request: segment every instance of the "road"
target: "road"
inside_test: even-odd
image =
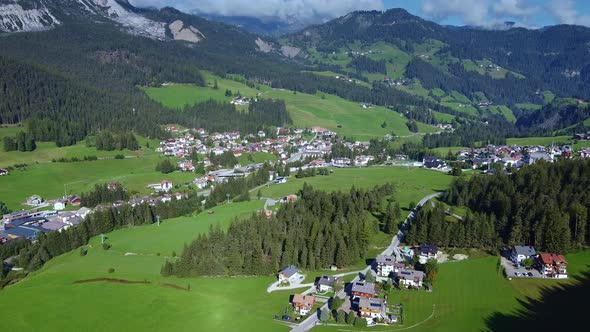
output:
[[[401,228],[397,234],[393,236],[391,244],[380,254],[386,255],[390,255],[395,252],[397,258],[399,258],[399,252],[396,250],[400,242],[400,237],[403,237],[403,232],[406,228],[406,225],[413,220],[416,214],[417,208],[414,208],[409,214],[404,221]],[[310,316],[291,330],[293,332],[303,332],[308,331],[319,322],[319,312],[325,309],[328,309],[328,302],[326,302],[316,313]],[[421,199],[417,205],[417,207],[421,207],[430,200],[443,194],[439,192],[427,196]],[[340,298],[345,298],[346,294],[343,288],[336,296]],[[360,272],[364,275],[370,271],[371,266],[368,266]],[[352,283],[360,280],[360,275],[353,279]]]

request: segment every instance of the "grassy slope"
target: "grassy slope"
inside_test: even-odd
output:
[[[155,171],[155,166],[160,159],[159,155],[142,158],[132,158],[120,160],[103,160],[75,163],[58,163],[32,164],[23,169],[15,170],[11,174],[0,179],[0,201],[4,202],[12,209],[21,208],[20,203],[33,194],[37,194],[47,199],[63,197],[65,184],[68,193],[80,194],[81,192],[90,190],[96,183],[103,183],[111,181],[119,181],[131,192],[136,191],[147,195],[150,191],[145,185],[167,179],[175,183],[191,181],[196,176],[192,173],[186,173],[176,172],[166,175]]]
[[[336,96],[325,94],[312,95],[301,93],[294,94],[287,90],[273,90],[265,86],[261,86],[260,91],[252,89],[241,83],[225,79],[217,78],[219,89],[215,90],[209,87],[201,87],[181,85],[177,85],[160,88],[148,88],[144,89],[149,96],[166,105],[179,108],[186,104],[191,104],[212,98],[229,101],[232,97],[225,97],[224,93],[227,88],[235,92],[239,90],[245,96],[253,97],[260,92],[262,98],[269,98],[284,99],[295,126],[306,127],[321,126],[336,131],[342,136],[352,136],[361,140],[367,140],[373,137],[380,137],[393,131],[398,135],[402,136],[411,134],[405,124],[407,119],[398,113],[383,107],[374,107],[370,109],[363,109],[358,103],[350,102]],[[428,125],[422,124],[418,127],[426,133],[435,130]],[[207,81],[211,81],[216,78],[210,75],[206,75]],[[387,127],[382,129],[381,125],[385,120]],[[339,124],[343,128],[337,128]]]
[[[347,190],[352,186],[368,188],[391,181],[396,187],[396,197],[399,201],[402,207],[407,206],[410,201],[418,202],[423,197],[437,191],[446,189],[451,181],[453,177],[439,172],[422,169],[398,167],[372,167],[370,168],[351,168],[333,169],[334,173],[328,176],[320,176],[298,179],[293,176],[289,178],[288,182],[284,184],[275,184],[261,190],[263,196],[279,198],[298,191],[302,187],[305,182],[317,189],[328,190]]]
[[[554,137],[537,137],[515,138],[511,138],[507,139],[507,144],[514,144],[523,146],[526,145],[538,145],[549,146],[554,143],[557,144],[568,144],[572,142],[570,142],[571,136],[558,136]]]

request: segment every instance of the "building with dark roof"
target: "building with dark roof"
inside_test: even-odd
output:
[[[289,265],[281,270],[278,274],[278,279],[279,283],[288,282],[292,282],[298,279],[299,279],[300,275],[299,271],[296,266],[292,265]]]
[[[363,297],[366,298],[370,298],[375,297],[376,293],[376,291],[375,284],[368,282],[357,281],[352,284],[351,293],[353,298]]]

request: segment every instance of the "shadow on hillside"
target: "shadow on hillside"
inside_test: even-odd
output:
[[[561,331],[586,329],[590,320],[588,313],[588,303],[590,299],[590,270],[586,270],[581,276],[574,277],[573,283],[551,287],[543,287],[539,299],[528,298],[519,301],[521,307],[510,313],[502,313],[496,312],[486,318],[486,331]]]

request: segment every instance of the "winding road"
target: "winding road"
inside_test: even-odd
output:
[[[400,238],[404,237],[403,231],[405,231],[407,224],[414,219],[417,211],[417,208],[422,206],[433,198],[441,196],[441,191],[427,196],[421,199],[415,208],[409,213],[397,234],[393,236],[391,244],[380,254],[389,255],[395,253],[397,259],[401,258],[397,248],[400,243]],[[319,313],[323,310],[328,308],[328,301],[323,306],[319,308],[316,314],[310,316],[295,327],[290,331],[299,332],[303,332],[308,331],[319,322]],[[343,288],[336,296],[340,298],[345,298],[346,294]],[[371,266],[368,266],[360,272],[364,275],[370,271]],[[353,283],[360,280],[360,275],[351,281]]]

